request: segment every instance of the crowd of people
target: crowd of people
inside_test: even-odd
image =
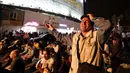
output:
[[[80,28],[80,32],[68,34],[63,34],[58,32],[51,24],[47,24],[48,28],[52,32],[40,33],[35,32],[33,33],[26,33],[22,31],[14,31],[6,32],[8,31],[3,32],[0,38],[0,73],[23,73],[27,71],[28,70],[32,73],[95,73],[115,73],[120,64],[120,60],[119,58],[121,51],[122,46],[121,39],[121,35],[113,31],[112,30],[112,26],[109,20],[101,17],[95,17],[91,14],[87,14],[89,15],[83,15],[81,18]],[[94,30],[94,25],[95,25],[100,28],[98,29]]]

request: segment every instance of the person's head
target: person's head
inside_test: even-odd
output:
[[[47,43],[52,43],[57,40],[56,39],[52,34],[42,34],[44,35],[40,35],[37,39],[36,37],[34,41],[34,46],[39,49],[43,49],[49,44]]]
[[[92,29],[93,29],[93,23],[90,19],[88,15],[83,15],[82,17],[81,15],[81,19],[80,28],[81,32],[87,32]]]
[[[39,45],[40,44],[36,41],[35,40],[33,44],[35,48],[40,49]]]
[[[10,55],[9,55],[11,59],[13,59],[17,57],[18,55],[19,57],[19,51],[18,50],[14,50],[12,51],[11,51]]]
[[[47,46],[47,42],[40,40],[38,41],[34,41],[34,44],[33,44],[36,49],[43,49]]]

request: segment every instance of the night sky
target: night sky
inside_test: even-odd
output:
[[[85,14],[88,13],[93,13],[97,15],[98,16],[102,16],[106,17],[110,16],[114,14],[119,15],[124,12],[124,10],[129,8],[130,10],[130,1],[128,0],[85,0],[87,1],[84,6],[85,6],[84,10],[85,8]]]

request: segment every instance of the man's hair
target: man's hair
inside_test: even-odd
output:
[[[82,20],[82,19],[86,17],[87,18],[90,20],[91,24],[92,27],[94,24],[95,23],[91,21],[88,15],[82,15],[80,19]]]
[[[85,17],[90,19],[88,15],[82,15],[80,19],[82,20],[84,17],[85,19]]]

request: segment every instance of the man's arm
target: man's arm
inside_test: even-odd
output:
[[[102,17],[94,17],[93,14],[88,14],[89,17],[92,22],[94,22],[94,26],[95,24],[98,28],[99,26],[99,29],[103,32],[107,31],[111,26],[111,22],[109,20],[105,19]]]
[[[57,31],[51,24],[46,24],[48,29],[52,31],[50,33],[54,35],[56,37],[56,41],[57,39],[58,41],[62,38],[62,34]]]
[[[70,39],[74,36],[64,35],[56,30],[51,24],[47,24],[49,30],[53,31],[49,33],[53,34],[55,36],[57,41],[62,41],[68,45],[71,46],[72,44],[71,45],[72,39]]]
[[[91,21],[94,22],[94,26],[95,25],[100,29],[96,30],[98,31],[98,38],[100,42],[100,44],[104,44],[105,40],[106,42],[107,37],[107,35],[108,37],[111,30],[110,26],[111,28],[111,22],[108,20],[101,17],[95,17],[91,14],[88,14],[88,16],[89,16]]]
[[[10,65],[6,67],[7,70],[12,71],[14,67],[16,64],[16,59],[12,60],[12,61]]]

